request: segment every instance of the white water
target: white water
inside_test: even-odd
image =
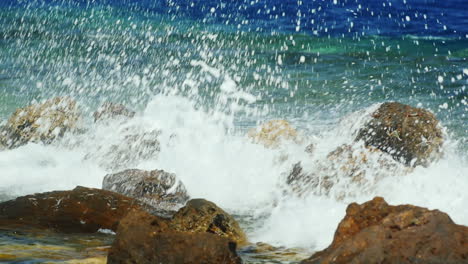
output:
[[[302,132],[307,138],[302,145],[287,141],[278,149],[269,149],[251,142],[243,133],[235,129],[232,113],[228,115],[216,110],[207,112],[195,109],[191,100],[177,95],[158,95],[151,100],[144,111],[128,122],[118,121],[95,125],[90,122],[85,126],[89,131],[80,135],[70,135],[54,145],[29,144],[17,149],[0,152],[0,193],[12,196],[55,190],[71,189],[78,185],[100,188],[103,177],[111,170],[105,168],[106,160],[110,159],[108,146],[121,143],[122,135],[147,132],[160,128],[161,132],[158,138],[161,143],[161,152],[148,159],[136,161],[128,167],[146,169],[162,169],[175,173],[184,184],[191,196],[205,198],[234,213],[253,217],[255,223],[247,227],[250,240],[292,247],[301,247],[312,250],[322,249],[330,243],[337,225],[344,215],[347,204],[354,201],[363,202],[377,195],[382,196],[391,204],[408,203],[440,210],[448,213],[456,223],[468,225],[468,166],[464,156],[454,152],[455,144],[448,139],[444,158],[428,168],[418,168],[409,174],[386,177],[364,192],[355,186],[343,191],[353,194],[339,201],[332,196],[310,194],[302,198],[283,194],[285,175],[296,161],[302,161],[306,167],[311,158],[303,150],[310,141],[316,143],[316,159],[321,159],[330,151],[351,140],[353,131],[358,123],[354,117],[347,117],[353,122],[338,122],[320,134],[307,136],[307,131]],[[240,97],[231,78],[224,78],[224,92],[220,98],[223,103],[228,103],[231,99],[246,98],[253,100],[253,96],[243,92]],[[378,172],[370,168],[367,172],[370,177]],[[242,109],[239,104],[234,103],[230,109]],[[314,128],[314,120],[307,120],[310,128]],[[283,162],[279,161],[281,156],[289,157]]]

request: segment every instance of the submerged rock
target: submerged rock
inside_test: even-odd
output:
[[[161,132],[159,130],[145,131],[138,131],[138,129],[128,128],[123,131],[119,131],[119,135],[118,138],[110,139],[110,142],[105,142],[90,153],[85,156],[85,159],[90,160],[90,159],[97,160],[100,166],[109,171],[118,171],[130,168],[135,166],[142,161],[157,157],[160,150],[160,143],[158,139]]]
[[[377,197],[372,200],[361,205],[353,203],[348,206],[345,217],[340,223],[336,231],[332,244],[326,249],[316,253],[310,258],[300,263],[304,264],[323,263],[337,264],[342,263],[387,263],[391,264],[420,263],[468,263],[468,227],[455,224],[448,215],[437,210],[429,210],[425,208],[409,205],[390,206],[381,197]]]
[[[261,242],[256,243],[247,245],[239,250],[244,259],[250,260],[254,263],[260,262],[261,263],[268,261],[267,263],[294,263],[298,262],[302,260],[310,255],[310,253],[306,253],[304,249],[299,248],[295,248],[277,247]]]
[[[118,173],[106,175],[103,180],[103,189],[112,191],[131,197],[135,198],[152,207],[167,210],[175,209],[185,203],[189,198],[186,190],[183,184],[177,179],[175,174],[169,173],[162,170],[145,171],[136,169],[130,169]]]
[[[128,109],[123,105],[121,104],[109,102],[105,102],[93,115],[95,123],[96,122],[108,119],[112,119],[117,117],[132,118],[135,116],[135,112]]]
[[[54,140],[63,136],[66,132],[77,128],[77,124],[80,117],[79,111],[75,101],[68,97],[56,97],[39,104],[35,104],[22,108],[16,110],[9,119],[0,134],[0,144],[7,148],[15,148],[31,142],[40,142],[48,144]]]
[[[372,119],[365,124],[359,131],[356,140],[363,140],[366,145],[375,147],[389,154],[397,160],[411,166],[416,166],[420,165],[427,166],[431,162],[441,156],[441,150],[443,142],[443,133],[438,121],[434,115],[427,110],[410,106],[395,102],[388,102],[381,105],[372,115]]]
[[[222,237],[225,237],[240,244],[246,243],[246,238],[245,234],[235,219],[215,204],[204,199],[192,199],[174,215],[171,222],[171,226],[174,230],[195,233],[206,232],[215,234]]]
[[[356,189],[361,193],[372,190],[375,183],[386,177],[391,177],[395,175],[403,175],[408,173],[412,170],[406,167],[394,160],[387,154],[373,147],[366,147],[347,145],[342,145],[331,152],[324,158],[319,160],[315,160],[312,167],[307,170],[303,167],[301,163],[296,163],[291,171],[288,175],[286,181],[288,187],[292,192],[301,196],[311,193],[328,195],[331,189],[334,188],[334,195],[339,199],[354,195],[350,191]]]
[[[237,256],[236,249],[236,243],[217,235],[204,232],[200,233],[194,233],[174,231],[169,224],[169,220],[151,215],[145,212],[136,211],[130,213],[121,222],[118,228],[117,235],[108,255],[108,263],[111,264],[137,263],[142,264],[163,263],[167,264],[196,263],[216,264],[220,263],[233,264],[241,264],[241,259]]]
[[[298,133],[287,121],[283,120],[272,120],[262,124],[260,127],[251,129],[248,133],[248,137],[252,139],[256,143],[264,145],[266,147],[273,148],[278,146],[282,140],[289,140],[298,141]]]
[[[115,231],[120,220],[128,213],[130,209],[143,210],[135,199],[112,192],[98,189],[88,188],[79,186],[71,191],[57,191],[31,195],[21,197],[6,202],[0,203],[0,227],[5,226],[32,226],[45,228],[49,228],[64,232],[95,232],[101,229],[109,229]]]

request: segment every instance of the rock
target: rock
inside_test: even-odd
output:
[[[78,186],[71,191],[57,191],[31,195],[21,197],[6,202],[0,203],[0,227],[7,226],[31,226],[54,229],[63,232],[95,232],[101,229],[109,229],[115,231],[120,220],[128,213],[130,209],[142,210],[137,201],[132,198],[128,197],[112,192],[98,189],[87,188]]]
[[[21,228],[10,228],[1,226],[0,229],[1,238],[0,247],[0,263],[81,263],[106,263],[106,258],[111,244],[115,237],[111,236],[105,236],[99,233],[92,234],[86,233],[63,234],[49,229],[27,227]]]
[[[196,233],[180,232],[172,230],[169,225],[169,220],[151,215],[145,212],[137,211],[129,213],[121,222],[118,228],[117,235],[108,255],[108,264],[115,264],[136,263],[143,264],[162,263],[166,264],[201,263],[212,264],[224,263],[229,264],[234,263],[238,264],[242,262],[236,253],[236,243],[229,240],[229,239],[208,233]]]
[[[363,140],[366,145],[375,147],[391,155],[395,159],[411,166],[416,166],[420,165],[427,166],[431,162],[441,156],[441,150],[443,142],[443,133],[438,121],[432,113],[424,109],[411,107],[411,106],[393,102],[388,102],[383,104],[372,114],[372,118],[359,131],[356,140]]]
[[[348,206],[345,217],[340,223],[336,231],[332,244],[326,249],[316,253],[310,258],[300,263],[304,264],[321,263],[325,264],[354,263],[386,263],[390,264],[421,263],[468,263],[468,227],[455,224],[448,215],[437,210],[429,210],[425,208],[409,205],[390,206],[381,197],[377,197],[372,200],[361,205],[353,203]]]
[[[15,148],[30,142],[42,142],[47,144],[58,138],[63,136],[65,132],[75,129],[77,125],[80,115],[76,103],[73,99],[66,97],[56,97],[39,104],[35,104],[22,108],[16,110],[8,120],[0,137],[0,143],[8,148]]]
[[[2,151],[8,149],[8,139],[9,133],[5,126],[0,126],[0,151]]]
[[[278,147],[282,140],[289,140],[298,141],[298,133],[287,121],[283,120],[272,120],[262,124],[260,127],[251,129],[248,133],[248,137],[252,139],[256,143],[261,144],[267,147],[271,148]]]
[[[386,177],[391,177],[395,175],[403,175],[411,172],[411,168],[406,167],[393,159],[387,154],[373,147],[365,147],[353,145],[342,145],[337,148],[328,154],[325,158],[314,161],[312,168],[304,169],[301,163],[296,163],[290,173],[288,174],[286,182],[292,192],[300,196],[309,194],[311,192],[318,195],[328,195],[331,189],[335,189],[333,193],[337,199],[341,199],[354,195],[348,191],[358,189],[360,194],[371,191],[375,183]],[[352,186],[358,188],[349,188]]]
[[[103,180],[103,189],[116,192],[139,200],[155,208],[160,208],[167,210],[176,209],[185,203],[189,198],[186,190],[183,184],[177,179],[175,174],[169,173],[162,170],[145,171],[136,169],[130,169],[118,173],[106,175]]]
[[[113,103],[109,102],[105,102],[93,115],[95,123],[96,122],[108,119],[116,118],[117,117],[132,118],[135,116],[135,112],[128,109],[123,105],[121,104]]]
[[[276,247],[262,242],[258,242],[244,247],[239,250],[242,256],[250,260],[254,263],[263,263],[269,261],[266,263],[295,263],[300,261],[310,255],[310,253],[306,253],[302,248],[296,248]]]
[[[106,142],[91,153],[87,154],[84,159],[88,160],[93,159],[98,161],[99,165],[110,171],[119,171],[137,166],[139,162],[157,157],[160,150],[160,143],[158,139],[161,132],[158,130],[154,130],[145,132],[141,131],[136,131],[132,129],[127,129],[123,131],[118,131],[121,133],[117,139],[110,142]]]
[[[236,242],[241,245],[246,243],[246,236],[235,219],[215,204],[209,201],[202,199],[192,199],[174,215],[171,222],[171,226],[173,229],[178,231],[195,233],[204,232],[212,233],[229,239]]]
[[[315,152],[316,147],[315,144],[311,143],[312,144],[308,144],[304,150],[307,153],[311,155]]]

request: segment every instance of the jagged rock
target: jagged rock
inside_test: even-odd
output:
[[[145,212],[136,211],[128,214],[121,222],[118,228],[117,235],[108,255],[108,264],[114,264],[137,263],[142,264],[163,263],[167,264],[198,263],[214,264],[223,263],[229,264],[233,263],[237,264],[242,263],[236,252],[236,243],[226,238],[217,235],[204,232],[199,233],[195,233],[174,231],[170,226],[170,220],[151,215]]]
[[[413,107],[395,102],[388,102],[381,105],[372,115],[371,120],[366,123],[364,127],[359,130],[356,140],[363,140],[366,145],[375,147],[390,154],[395,159],[411,166],[416,166],[420,165],[427,166],[431,162],[441,156],[441,150],[443,142],[443,133],[438,121],[432,113],[424,109]]]
[[[319,195],[328,194],[334,186],[336,190],[334,194],[336,198],[341,199],[347,196],[352,196],[352,193],[348,193],[349,187],[353,185],[359,187],[360,193],[371,190],[375,183],[384,178],[396,175],[403,175],[411,172],[411,168],[406,167],[394,160],[387,154],[373,147],[365,147],[346,145],[342,145],[327,155],[324,159],[316,160],[312,169],[308,170],[304,169],[301,163],[296,163],[290,173],[288,174],[286,182],[292,192],[301,196],[312,192]]]
[[[206,232],[216,234],[222,237],[225,237],[240,244],[246,243],[246,238],[245,234],[235,219],[215,204],[204,199],[192,199],[174,215],[171,222],[171,226],[174,230],[193,233]]]
[[[135,116],[135,112],[128,109],[124,106],[125,105],[109,102],[105,102],[93,115],[95,123],[96,122],[103,120],[110,119],[118,117],[132,118]]]
[[[283,120],[272,120],[262,124],[260,127],[251,129],[248,133],[248,137],[252,139],[256,143],[261,144],[267,147],[273,148],[278,146],[282,140],[289,140],[298,141],[298,133],[287,121]]]
[[[15,148],[30,142],[42,142],[47,144],[58,138],[63,136],[65,132],[76,129],[80,115],[75,101],[68,97],[56,97],[39,104],[35,104],[22,108],[16,110],[9,119],[0,135],[0,145],[4,145],[8,148]]]
[[[152,207],[167,210],[175,209],[179,206],[183,205],[189,198],[186,190],[183,184],[177,179],[175,174],[169,173],[162,170],[145,171],[136,169],[130,169],[118,173],[106,175],[103,180],[103,189],[112,191],[131,197],[135,198]]]
[[[382,197],[377,197],[372,200],[361,205],[353,203],[348,206],[345,217],[340,223],[336,231],[332,244],[326,249],[316,253],[310,258],[300,263],[304,264],[377,263],[399,264],[420,263],[437,264],[448,263],[468,263],[468,227],[455,224],[448,215],[437,210],[429,210],[425,208],[409,205],[389,206]]]
[[[98,189],[88,188],[79,186],[71,191],[57,191],[31,195],[21,197],[6,202],[0,203],[0,226],[31,226],[55,229],[64,232],[95,232],[101,229],[109,229],[115,231],[120,220],[128,213],[130,209],[143,210],[135,199],[112,192]]]

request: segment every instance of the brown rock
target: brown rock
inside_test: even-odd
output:
[[[141,264],[150,263],[178,264],[201,263],[212,264],[224,263],[229,264],[233,263],[238,264],[242,262],[236,253],[236,243],[224,238],[213,234],[205,233],[195,233],[179,232],[172,230],[169,226],[169,220],[154,216],[144,212],[138,211],[129,213],[121,222],[118,229],[116,238],[112,246],[108,256],[108,264],[114,264],[137,263]]]
[[[175,230],[185,232],[197,233],[206,232],[216,234],[222,237],[225,237],[240,244],[246,244],[246,236],[235,219],[215,204],[209,201],[202,199],[192,199],[174,215],[170,226]]]
[[[175,174],[169,173],[162,170],[145,171],[136,169],[130,169],[118,173],[106,175],[103,180],[103,189],[112,191],[131,197],[135,198],[155,208],[161,208],[167,210],[176,209],[187,201],[189,197],[183,184],[177,179]]]
[[[356,140],[363,140],[366,145],[375,147],[392,155],[397,160],[409,165],[414,166],[421,165],[426,166],[432,161],[440,157],[443,140],[443,134],[438,121],[432,113],[424,109],[414,107],[394,102],[383,103],[372,115],[372,118],[358,133]]]
[[[251,129],[248,133],[248,137],[252,139],[256,143],[258,143],[271,148],[278,147],[278,146],[282,140],[298,140],[298,133],[287,121],[283,120],[270,120],[270,121],[263,123],[260,127]]]
[[[390,264],[423,263],[468,263],[468,227],[455,224],[447,214],[439,211],[408,205],[391,206],[386,203],[383,198],[377,197],[372,200],[361,205],[354,203],[348,206],[345,217],[340,223],[336,231],[332,244],[326,249],[316,253],[310,258],[301,263],[306,264],[319,263],[323,264],[356,263],[386,263]]]
[[[136,200],[113,192],[97,189],[87,188],[78,186],[73,191],[57,191],[31,195],[21,197],[6,202],[0,203],[0,226],[32,226],[55,229],[64,232],[95,232],[100,229],[109,229],[115,231],[120,220],[128,213],[130,209],[142,210]]]
[[[132,118],[135,116],[135,112],[128,109],[125,106],[121,104],[113,103],[109,102],[105,102],[93,115],[94,119],[95,122],[108,119],[119,117]]]
[[[10,148],[15,148],[30,142],[38,142],[49,143],[58,138],[64,135],[65,132],[75,129],[80,116],[76,103],[73,99],[66,97],[55,97],[40,104],[36,104],[21,108],[16,110],[9,119],[0,138],[2,144]]]

